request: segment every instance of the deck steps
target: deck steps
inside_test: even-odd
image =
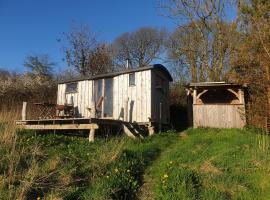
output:
[[[143,133],[139,126],[137,126],[131,123],[126,123],[124,124],[123,125],[123,132],[129,137],[134,139],[139,138],[143,139],[144,137],[143,138]]]

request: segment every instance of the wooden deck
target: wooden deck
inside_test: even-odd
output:
[[[138,137],[142,138],[143,137],[140,132],[141,127],[143,126],[149,129],[149,135],[153,134],[153,130],[151,129],[151,125],[150,123],[146,123],[140,124],[132,123],[120,120],[111,119],[105,118],[69,118],[67,119],[45,119],[23,120],[18,120],[15,122],[18,127],[23,129],[42,130],[90,130],[89,135],[89,140],[90,142],[94,141],[94,137],[95,131],[97,128],[98,130],[100,126],[113,125],[123,128],[123,132],[127,134],[129,137],[134,138],[134,139]]]

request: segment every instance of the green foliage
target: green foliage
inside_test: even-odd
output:
[[[201,128],[199,129],[189,129],[186,136],[175,145],[171,149],[162,160],[158,160],[159,164],[152,172],[155,182],[160,183],[156,185],[156,198],[159,199],[268,199],[270,194],[270,179],[266,176],[270,160],[269,153],[269,147],[263,150],[259,148],[259,144],[257,138],[261,135],[256,135],[248,130],[226,129],[213,129]],[[268,144],[270,141],[268,136],[263,136]]]
[[[126,141],[118,155],[107,167],[106,173],[96,182],[91,185],[93,186],[86,191],[85,196],[92,199],[136,199],[138,190],[143,184],[143,176],[147,168],[159,157],[161,152],[163,151],[171,145],[175,139],[179,137],[175,132],[170,131],[156,136],[147,138],[142,141]]]
[[[111,195],[113,199],[122,199],[131,198],[135,196],[134,194],[140,185],[139,184],[139,178],[143,172],[142,168],[144,164],[143,159],[139,157],[134,152],[125,150],[119,158],[111,166],[106,174],[106,178],[108,179],[108,186],[115,192]]]
[[[270,179],[268,175],[270,160],[269,154],[270,146],[270,139],[266,136],[248,128],[243,130],[233,129],[220,129],[201,128],[197,129],[189,129],[180,135],[172,131],[149,137],[143,140],[131,140],[124,137],[107,139],[97,138],[94,143],[90,143],[83,137],[43,133],[37,134],[28,131],[19,133],[17,141],[17,152],[21,154],[16,168],[15,179],[12,185],[13,190],[19,194],[22,187],[26,190],[23,196],[27,199],[55,199],[59,198],[66,199],[143,199],[142,192],[152,191],[150,199],[270,199]],[[1,146],[0,151],[1,160],[0,167],[0,194],[2,199],[9,199],[9,191],[6,185],[7,173],[9,167],[8,150]],[[28,187],[23,187],[25,180],[32,184]],[[37,146],[33,155],[33,148]],[[148,181],[151,185],[145,186]]]

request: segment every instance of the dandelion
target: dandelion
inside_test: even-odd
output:
[[[173,161],[170,161],[169,164],[173,164]]]
[[[166,178],[168,178],[168,174],[166,172],[163,177]]]

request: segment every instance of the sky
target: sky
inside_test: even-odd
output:
[[[60,69],[65,67],[65,62],[63,61],[64,55],[62,49],[63,45],[56,40],[64,38],[63,32],[68,32],[74,23],[78,25],[85,24],[89,26],[92,31],[96,33],[100,41],[112,42],[118,36],[122,33],[132,31],[144,26],[161,27],[166,27],[170,30],[175,24],[169,19],[161,15],[160,10],[157,9],[157,1],[153,0],[62,0],[0,0],[0,68],[16,71],[24,71],[23,63],[26,56],[38,54],[48,54],[51,60],[55,62]]]
[[[72,25],[76,24],[79,25],[84,24],[90,27],[93,32],[97,34],[99,41],[112,42],[116,37],[125,32],[131,32],[141,27],[148,26],[159,28],[164,27],[171,31],[175,26],[174,22],[169,18],[162,16],[161,10],[157,8],[157,0],[0,0],[0,67],[9,70],[21,72],[25,70],[23,64],[26,56],[41,54],[48,54],[51,61],[56,62],[58,71],[62,69],[67,65],[63,60],[64,56],[62,48],[65,45],[56,40],[65,38],[63,33],[69,31]]]

